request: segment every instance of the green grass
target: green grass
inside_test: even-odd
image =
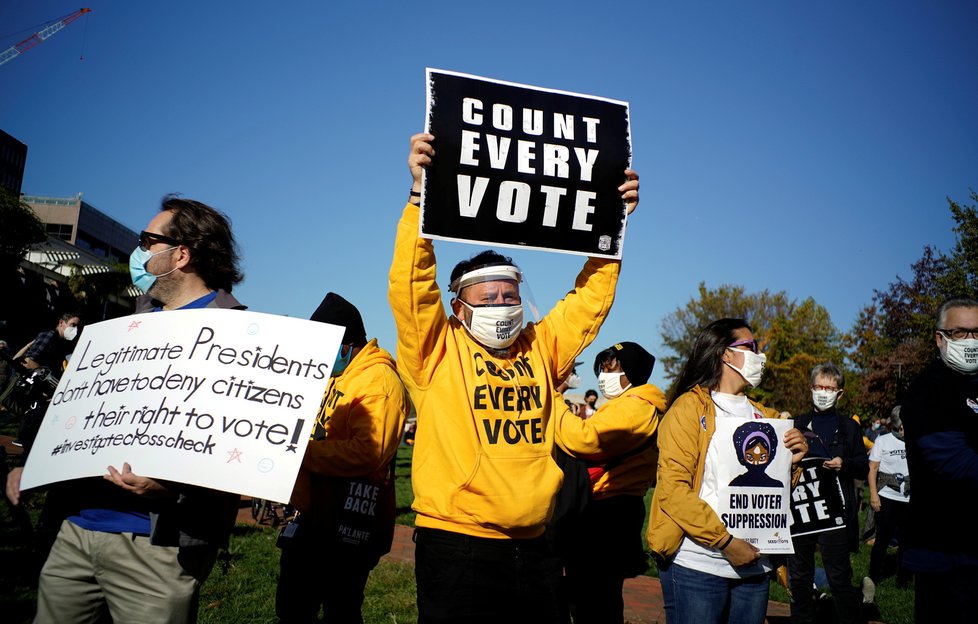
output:
[[[239,525],[234,530],[229,551],[223,555],[202,588],[199,615],[200,624],[221,624],[231,622],[243,624],[275,624],[275,590],[278,574],[279,551],[275,544],[278,530]],[[383,561],[371,573],[365,592],[365,599],[362,611],[366,624],[412,623],[417,621],[413,566]]]
[[[223,554],[201,591],[200,620],[203,624],[228,623],[275,623],[274,598],[277,579],[279,552],[275,545],[276,529],[240,525],[234,530],[228,552]],[[30,572],[30,554],[24,534],[13,520],[8,507],[0,502],[0,612],[10,624],[28,623],[35,595]],[[412,566],[384,561],[372,572],[367,586],[363,612],[366,624],[401,624],[417,622],[414,573]],[[880,613],[876,619],[891,624],[909,624],[913,622],[913,589],[897,589],[894,578],[890,577],[877,586],[876,600]],[[397,523],[414,526],[415,514],[410,508],[412,499],[410,476],[412,447],[399,447],[396,460]],[[855,582],[867,575],[870,547],[864,544],[852,558]],[[781,586],[771,583],[771,600],[789,602],[788,595]],[[27,504],[34,520],[42,498],[35,496]],[[649,566],[648,576],[658,576],[654,566]],[[651,492],[646,498],[646,504],[651,500]]]

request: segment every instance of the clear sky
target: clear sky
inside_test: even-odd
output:
[[[659,355],[661,319],[694,296],[698,285],[742,284],[750,291],[785,291],[798,301],[810,296],[828,309],[836,326],[847,331],[874,292],[908,271],[927,243],[947,251],[953,240],[946,196],[963,202],[978,182],[978,6],[972,1],[754,2],[430,2],[264,2],[3,0],[0,4],[0,47],[10,46],[31,33],[27,29],[88,5],[93,13],[0,68],[0,127],[29,146],[24,193],[53,196],[77,195],[138,232],[152,218],[164,193],[176,192],[208,203],[230,214],[243,251],[246,280],[235,293],[254,310],[308,318],[328,290],[340,292],[362,310],[368,331],[393,352],[395,333],[385,293],[395,226],[411,183],[406,162],[409,135],[424,128],[425,66],[629,101],[635,168],[642,176],[641,204],[629,222],[617,301],[597,341],[582,357],[589,365],[598,350],[623,339],[637,341]],[[525,250],[511,254],[524,270],[539,306],[546,310],[572,286],[581,257]],[[442,287],[452,266],[481,248],[438,242]],[[597,383],[586,365],[582,390]]]

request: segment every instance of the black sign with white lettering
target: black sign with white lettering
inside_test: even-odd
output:
[[[798,536],[827,531],[845,527],[845,506],[841,485],[836,472],[823,467],[823,463],[829,458],[822,457],[806,457],[801,461],[802,474],[798,484],[793,488],[791,504],[792,517],[791,536]]]
[[[624,170],[630,166],[631,152],[628,103],[613,100],[498,81],[468,75],[428,69],[427,131],[435,136],[436,157],[425,173],[420,232],[427,237],[549,250],[620,259],[625,227],[625,206],[617,189],[625,180]]]

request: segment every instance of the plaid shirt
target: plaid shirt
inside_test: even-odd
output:
[[[66,351],[64,341],[56,330],[49,330],[39,334],[25,355],[25,357],[30,359],[39,365],[48,367],[58,376],[62,370],[62,364]]]

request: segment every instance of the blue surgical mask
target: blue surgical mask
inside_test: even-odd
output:
[[[142,292],[147,293],[158,278],[169,274],[176,270],[176,268],[159,276],[152,274],[146,269],[146,265],[151,258],[158,254],[167,252],[177,248],[176,246],[154,253],[137,246],[133,251],[130,256],[129,266],[132,283]]]
[[[349,364],[352,358],[352,352],[353,348],[352,345],[348,347],[348,350],[345,357],[343,354],[345,346],[341,345],[333,366],[331,377],[338,377],[343,373]]]

